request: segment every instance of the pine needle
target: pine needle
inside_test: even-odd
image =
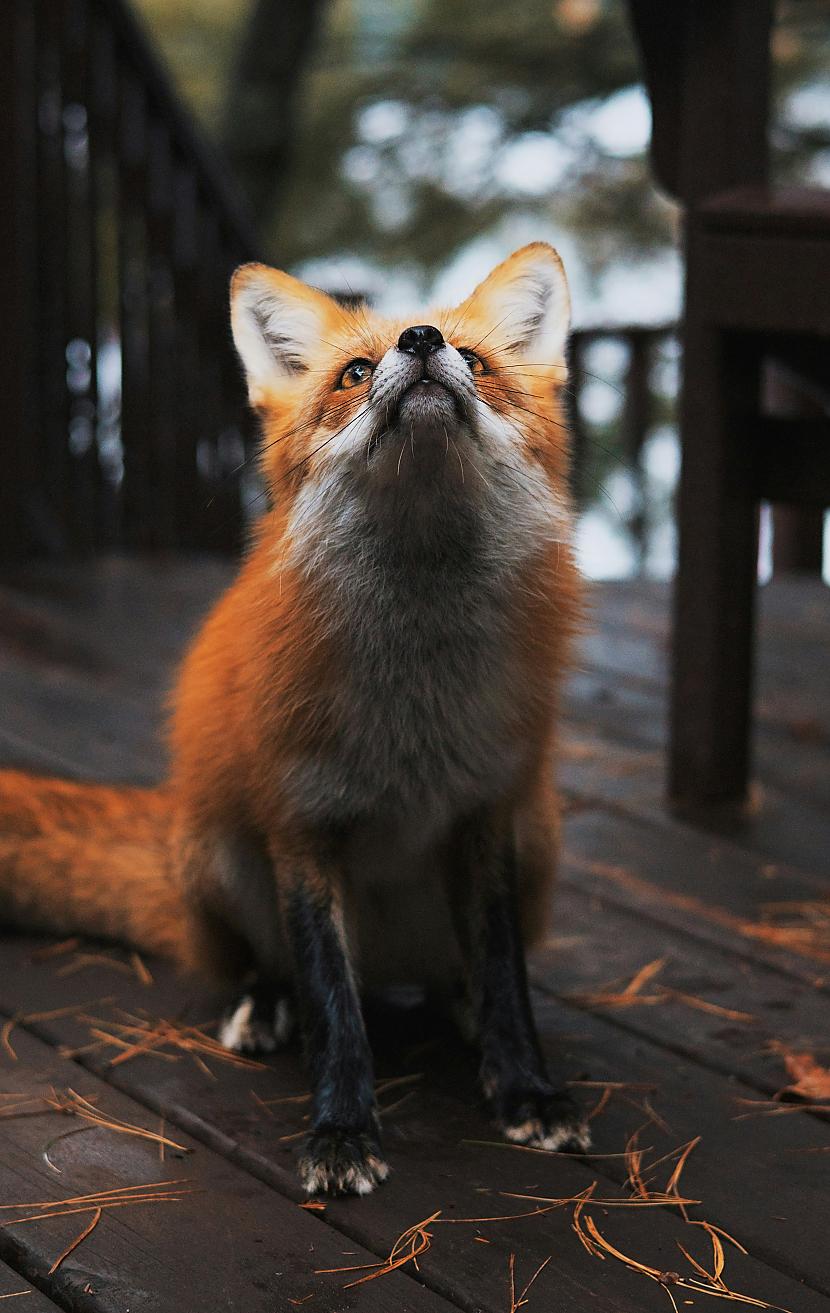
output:
[[[150,971],[138,953],[134,951],[130,953],[130,961],[136,975],[140,982],[146,986],[150,986],[154,985],[154,978]]]
[[[375,1263],[316,1270],[316,1274],[328,1274],[362,1271],[366,1274],[348,1283],[342,1289],[349,1289],[386,1275],[411,1262],[417,1268],[417,1258],[431,1247],[431,1233],[426,1228],[440,1218],[440,1209],[430,1216],[408,1228],[398,1236],[385,1260]]]
[[[190,1149],[162,1134],[125,1121],[96,1107],[94,1103],[70,1087],[64,1093],[58,1092],[53,1086],[51,1095],[41,1095],[26,1097],[19,1103],[0,1107],[0,1119],[55,1113],[77,1117],[88,1124],[88,1128],[94,1127],[147,1140],[182,1153],[191,1153]],[[48,1149],[65,1136],[59,1135],[47,1145],[46,1153],[49,1164],[54,1170],[59,1171],[48,1157]]]
[[[124,1023],[92,1017],[85,1017],[91,1035],[104,1044],[119,1050],[110,1060],[109,1066],[120,1065],[138,1056],[147,1054],[173,1060],[183,1055],[189,1055],[205,1074],[213,1078],[214,1074],[204,1062],[205,1058],[252,1070],[268,1070],[266,1064],[228,1049],[199,1026],[188,1025],[164,1018],[154,1020],[149,1018],[135,1017]]]
[[[774,1310],[778,1313],[793,1313],[765,1301],[730,1289],[723,1280],[724,1260],[723,1248],[718,1237],[719,1229],[706,1225],[712,1239],[714,1256],[713,1273],[709,1272],[678,1243],[678,1247],[687,1259],[697,1276],[685,1277],[678,1273],[661,1271],[622,1252],[604,1237],[591,1216],[587,1216],[584,1223],[585,1233],[583,1244],[598,1258],[612,1257],[632,1271],[637,1272],[660,1284],[667,1291],[675,1310],[677,1306],[669,1287],[675,1287],[716,1298],[720,1298],[766,1310]]]
[[[81,940],[77,937],[74,937],[40,948],[32,952],[29,960],[33,963],[45,961],[54,957],[60,956],[72,951],[79,947]]]
[[[701,1137],[697,1136],[683,1146],[679,1158],[666,1184],[666,1194],[679,1196],[678,1187],[679,1180],[690,1154],[701,1141]],[[684,1204],[680,1203],[679,1207],[685,1221],[689,1221]]]
[[[11,1034],[16,1027],[29,1025],[83,1013],[91,1006],[102,1006],[114,1002],[114,997],[110,996],[85,1003],[70,1005],[55,1009],[25,1014],[17,1013],[5,1022],[0,1033],[0,1045],[13,1061],[17,1061],[17,1054],[10,1042]]]
[[[76,1238],[66,1248],[54,1262],[47,1273],[48,1277],[54,1275],[64,1261],[94,1230],[100,1221],[103,1214],[102,1206],[98,1206],[95,1210],[92,1220]]]
[[[659,985],[654,992],[644,993],[643,988],[660,974],[668,959],[659,957],[641,967],[622,989],[614,989],[616,982],[612,982],[596,991],[566,996],[572,1001],[590,1008],[597,1007],[621,1009],[636,1006],[654,1006],[669,1002],[677,1002],[698,1010],[730,1020],[752,1025],[758,1020],[752,1014],[723,1006],[684,992],[669,986]]]
[[[551,1260],[552,1255],[548,1256],[538,1267],[522,1290],[517,1299],[515,1292],[515,1254],[511,1252],[509,1259],[510,1305],[509,1313],[518,1313],[518,1310],[528,1303],[527,1296],[531,1288],[541,1273]]]

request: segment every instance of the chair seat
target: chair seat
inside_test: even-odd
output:
[[[690,280],[694,283],[696,311],[710,323],[722,328],[769,334],[803,334],[830,337],[830,191],[744,188],[717,194],[690,212],[688,220]]]
[[[807,188],[740,187],[717,193],[698,207],[698,214],[702,227],[709,231],[789,237],[805,237],[830,240],[830,190]]]

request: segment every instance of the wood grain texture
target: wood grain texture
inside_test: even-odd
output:
[[[607,1081],[633,1087],[613,1094],[593,1125],[597,1153],[619,1155],[633,1131],[657,1155],[701,1134],[682,1179],[704,1216],[746,1244],[752,1258],[729,1252],[727,1274],[733,1287],[800,1313],[830,1311],[830,1265],[822,1242],[828,1121],[805,1112],[768,1117],[753,1108],[787,1083],[783,1059],[770,1042],[818,1052],[826,1032],[828,966],[806,954],[755,939],[740,928],[759,923],[767,903],[820,900],[830,886],[819,786],[800,797],[763,777],[754,815],[678,819],[662,804],[663,744],[657,715],[665,687],[666,591],[658,586],[598,587],[592,628],[569,692],[562,775],[569,802],[562,873],[549,942],[534,956],[535,1004],[549,1061],[593,1104]],[[533,1206],[507,1194],[569,1195],[594,1184],[603,1197],[625,1194],[622,1158],[577,1160],[504,1148],[477,1097],[475,1059],[436,1016],[409,1003],[373,1007],[369,1021],[381,1078],[419,1077],[381,1093],[392,1178],[374,1197],[330,1202],[322,1215],[300,1211],[294,1161],[307,1080],[296,1048],[272,1057],[260,1072],[212,1062],[213,1078],[188,1058],[139,1057],[112,1067],[113,1048],[60,1056],[90,1042],[90,1024],[72,1016],[18,1022],[9,1037],[18,1061],[0,1051],[0,1092],[73,1087],[133,1122],[193,1145],[191,1157],[159,1163],[157,1146],[97,1130],[55,1144],[56,1175],[41,1156],[50,1139],[76,1124],[58,1116],[0,1120],[0,1202],[61,1196],[142,1177],[192,1176],[201,1194],[173,1203],[108,1214],[51,1279],[47,1268],[90,1218],[82,1216],[0,1230],[0,1254],[23,1289],[32,1277],[57,1306],[104,1313],[133,1309],[272,1308],[313,1293],[311,1309],[459,1309],[506,1313],[510,1253],[522,1283],[552,1253],[530,1297],[547,1313],[644,1313],[666,1307],[664,1289],[610,1260],[603,1264],[580,1249],[567,1209],[531,1219],[433,1227],[433,1247],[412,1270],[345,1292],[343,1275],[314,1276],[313,1268],[377,1260],[404,1228],[440,1209],[444,1218],[504,1216]],[[162,771],[161,707],[177,652],[228,575],[227,567],[191,560],[154,563],[121,559],[71,571],[33,565],[0,583],[0,752],[5,762],[99,778],[151,781]],[[224,1001],[193,989],[163,964],[149,962],[154,984],[95,961],[67,974],[73,955],[33,961],[41,940],[0,938],[0,1013],[11,1018],[83,1003],[89,1015],[118,1019],[115,1008],[206,1023],[217,1016]],[[789,722],[806,724],[791,740],[791,766],[807,780],[821,772],[827,697],[818,655],[830,632],[825,591],[793,586],[762,594],[761,693],[768,710],[759,734],[780,743]],[[622,1250],[665,1271],[683,1267],[678,1241],[707,1261],[707,1245],[674,1214],[610,1210],[594,1215],[601,1231]],[[672,991],[655,1004],[619,1009],[583,997],[661,957],[667,959],[652,987]],[[756,1018],[752,1023],[703,1010],[677,995]]]

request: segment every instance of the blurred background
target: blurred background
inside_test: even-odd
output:
[[[406,5],[380,0],[135,0],[184,97],[209,137],[220,146],[255,216],[268,258],[332,291],[365,295],[381,310],[432,299],[459,300],[499,260],[525,241],[542,238],[555,244],[565,259],[573,290],[578,408],[577,490],[581,506],[578,546],[583,567],[592,577],[669,576],[676,556],[671,508],[679,461],[674,423],[677,370],[676,322],[682,297],[678,209],[654,187],[647,155],[651,122],[627,12],[621,0],[412,0]],[[830,187],[830,24],[824,0],[779,5],[774,43],[773,181]],[[761,577],[770,571],[770,516],[762,515]]]
[[[9,333],[0,358],[0,387],[6,399],[5,483],[0,488],[0,556],[73,555],[122,548],[236,551],[264,500],[255,478],[254,435],[228,333],[227,279],[244,260],[267,259],[344,298],[364,297],[381,310],[462,299],[501,258],[530,239],[548,239],[562,252],[572,285],[575,320],[569,388],[580,562],[592,578],[670,577],[676,558],[673,500],[679,465],[675,418],[682,274],[680,210],[654,183],[648,155],[652,119],[625,0],[409,0],[13,0],[0,44],[0,246]],[[777,0],[773,38],[772,182],[830,186],[830,0]],[[820,509],[811,512],[811,567],[816,573],[827,536]],[[762,508],[760,578],[770,575],[773,517]]]

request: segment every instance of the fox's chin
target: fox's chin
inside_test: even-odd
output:
[[[428,437],[432,434],[444,435],[458,428],[460,418],[457,400],[447,388],[434,380],[422,379],[411,385],[402,396],[398,405],[398,426],[404,433],[411,432],[416,436]]]

